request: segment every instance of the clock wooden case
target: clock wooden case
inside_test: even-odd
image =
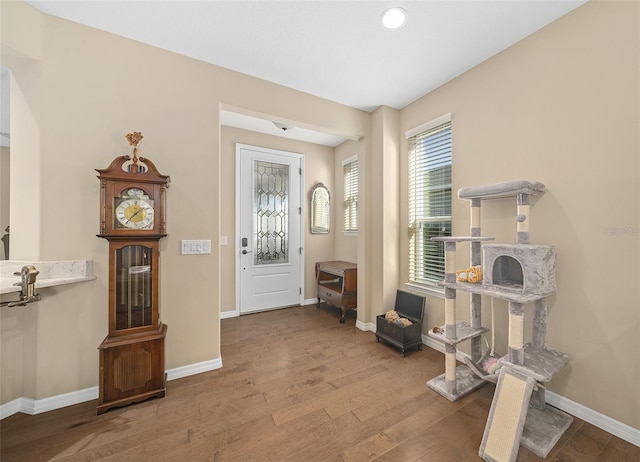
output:
[[[123,406],[153,397],[162,397],[165,393],[164,349],[167,326],[160,322],[159,311],[159,263],[160,253],[159,242],[166,234],[165,194],[170,181],[168,176],[160,174],[154,164],[148,159],[137,157],[134,148],[134,157],[126,156],[116,157],[106,169],[96,169],[100,183],[100,232],[97,236],[109,240],[109,333],[99,347],[100,365],[98,415],[114,407]]]

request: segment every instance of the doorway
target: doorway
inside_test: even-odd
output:
[[[304,158],[301,154],[236,143],[236,303],[240,314],[244,314],[288,306],[303,304],[304,259],[303,246],[303,191],[302,170]]]

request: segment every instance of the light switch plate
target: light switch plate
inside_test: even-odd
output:
[[[211,254],[211,240],[181,240],[181,255],[206,254]]]

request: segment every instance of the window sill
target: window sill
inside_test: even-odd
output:
[[[417,294],[422,295],[430,296],[444,299],[444,288],[440,287],[430,286],[422,284],[411,282],[405,283],[405,288],[410,291]]]
[[[344,236],[357,237],[357,231],[343,231]]]

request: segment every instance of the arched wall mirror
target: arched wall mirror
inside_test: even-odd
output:
[[[311,197],[311,233],[316,234],[329,233],[330,229],[330,195],[329,190],[325,187],[323,183],[317,183],[312,190]]]

